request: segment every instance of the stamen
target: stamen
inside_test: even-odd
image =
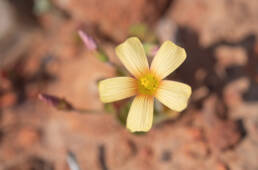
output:
[[[139,77],[138,84],[138,92],[141,94],[153,96],[156,91],[157,87],[158,89],[159,81],[154,74],[150,73],[148,73],[146,74],[140,78]]]

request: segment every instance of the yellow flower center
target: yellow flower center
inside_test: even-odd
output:
[[[151,73],[148,73],[146,74],[140,78],[138,80],[138,92],[141,94],[152,96],[153,96],[157,89],[159,85],[159,81],[156,77],[156,76]]]

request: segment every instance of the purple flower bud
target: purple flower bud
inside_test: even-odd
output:
[[[97,49],[97,47],[96,43],[93,39],[92,37],[91,37],[81,30],[79,30],[78,33],[80,37],[84,43],[87,49],[91,50],[92,51]]]
[[[38,96],[39,99],[56,108],[60,110],[70,111],[74,109],[74,107],[68,102],[64,99],[54,96],[46,94],[41,94],[41,92]]]
[[[159,47],[157,46],[153,46],[150,51],[150,55],[153,56],[155,56],[157,52],[159,49]]]

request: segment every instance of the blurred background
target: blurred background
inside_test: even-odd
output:
[[[157,170],[258,170],[258,29],[258,0],[220,0],[214,1],[200,0],[87,0],[0,0],[0,170],[79,170]],[[158,45],[168,39],[185,48],[188,58],[180,68],[175,71],[170,78],[191,85],[193,92],[188,108],[182,113],[170,113],[167,118],[153,125],[151,131],[145,134],[130,134],[117,118],[120,113],[106,113],[108,109],[98,100],[97,80],[117,75],[116,69],[86,48],[78,35],[78,30],[82,30],[93,38],[112,62],[120,65],[113,48],[129,36],[136,35],[145,43]],[[71,111],[59,110],[37,99],[40,92],[64,98],[77,108],[89,110],[103,110],[102,113]]]

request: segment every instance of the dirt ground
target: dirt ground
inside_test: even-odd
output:
[[[219,0],[215,1],[201,0],[108,0],[0,0],[0,170],[78,170],[77,165],[82,170],[258,170],[258,0]],[[159,44],[168,39],[185,48],[187,55],[187,59],[182,66],[171,75],[169,79],[177,80],[191,85],[193,92],[187,109],[181,113],[159,123],[154,124],[150,132],[143,134],[133,134],[127,131],[116,114],[108,113],[98,96],[97,82],[102,79],[115,76],[117,71],[111,65],[101,61],[90,51],[85,47],[78,35],[78,29],[85,31],[96,40],[110,57],[112,62],[120,64],[113,49],[129,36],[131,27],[140,23],[144,23],[151,33],[145,37],[146,41],[150,41],[151,34],[155,36]],[[89,110],[102,110],[98,113],[92,112],[85,114],[78,111],[65,111],[59,110],[41,101],[38,97],[38,93],[45,93],[64,98],[70,102],[77,108]]]

